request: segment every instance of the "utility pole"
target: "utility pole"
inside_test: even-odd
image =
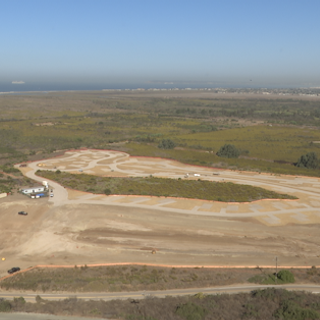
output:
[[[276,268],[275,281],[277,285],[277,268],[278,260],[277,255],[275,261],[276,259]]]

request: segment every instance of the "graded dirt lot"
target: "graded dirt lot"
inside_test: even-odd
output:
[[[34,199],[18,194],[0,199],[0,258],[5,257],[6,261],[0,261],[0,276],[4,276],[9,268],[18,266],[22,269],[39,264],[69,265],[120,262],[135,262],[174,265],[273,265],[276,255],[280,265],[320,265],[320,234],[319,230],[320,216],[320,179],[303,177],[281,176],[223,170],[185,165],[172,160],[132,157],[125,153],[105,150],[80,150],[67,152],[61,157],[29,163],[26,168],[20,168],[25,175],[41,182],[43,178],[35,176],[35,171],[41,169],[66,171],[76,173],[80,172],[106,176],[150,176],[189,179],[201,179],[220,182],[231,181],[235,183],[248,184],[297,196],[299,200],[263,200],[250,203],[227,203],[197,200],[143,196],[106,196],[68,190],[53,182],[49,182],[54,194],[53,198]],[[28,211],[28,216],[17,216],[20,210]]]

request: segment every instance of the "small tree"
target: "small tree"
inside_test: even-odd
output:
[[[104,193],[107,195],[109,195],[113,192],[108,188],[107,187],[104,191]]]
[[[297,167],[299,167],[311,169],[315,169],[318,167],[319,163],[319,161],[317,156],[314,152],[310,152],[305,155],[302,155],[296,164]]]
[[[294,275],[288,270],[282,270],[278,272],[277,277],[279,279],[284,283],[294,283],[295,281]]]
[[[225,144],[225,145],[221,147],[217,153],[217,156],[227,158],[238,158],[240,154],[240,151],[233,145],[229,144]]]
[[[172,140],[168,139],[164,139],[159,143],[158,148],[165,149],[173,149],[175,148],[175,144]]]
[[[35,298],[36,302],[39,303],[46,301],[43,299],[43,297],[42,299],[40,295],[37,295]]]
[[[14,297],[14,303],[19,304],[25,304],[26,302],[24,298],[22,297]]]

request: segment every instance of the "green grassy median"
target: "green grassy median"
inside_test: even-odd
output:
[[[82,191],[100,194],[143,195],[153,196],[176,197],[206,200],[229,202],[248,202],[263,199],[297,199],[296,197],[285,194],[281,194],[258,187],[236,184],[229,182],[217,182],[205,181],[200,179],[196,180],[175,179],[148,177],[144,178],[138,177],[127,178],[99,177],[93,175],[81,174],[72,174],[58,171],[54,172],[37,170],[37,175],[41,176],[47,179],[53,180],[66,187]]]

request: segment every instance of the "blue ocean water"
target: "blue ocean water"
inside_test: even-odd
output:
[[[99,83],[91,84],[93,83],[82,84],[74,83],[76,84],[54,83],[26,83],[22,84],[2,83],[0,81],[0,93],[5,93],[12,92],[16,93],[23,92],[38,92],[59,91],[91,91],[107,89],[121,89],[119,90],[129,89],[133,90],[138,88],[149,89],[155,88],[162,89],[172,89],[176,88],[181,89],[189,88],[193,89],[206,88],[247,88],[251,89],[266,88],[292,88],[303,87],[296,85],[281,85],[247,82],[241,84],[237,83],[217,82],[153,82],[131,83]]]

